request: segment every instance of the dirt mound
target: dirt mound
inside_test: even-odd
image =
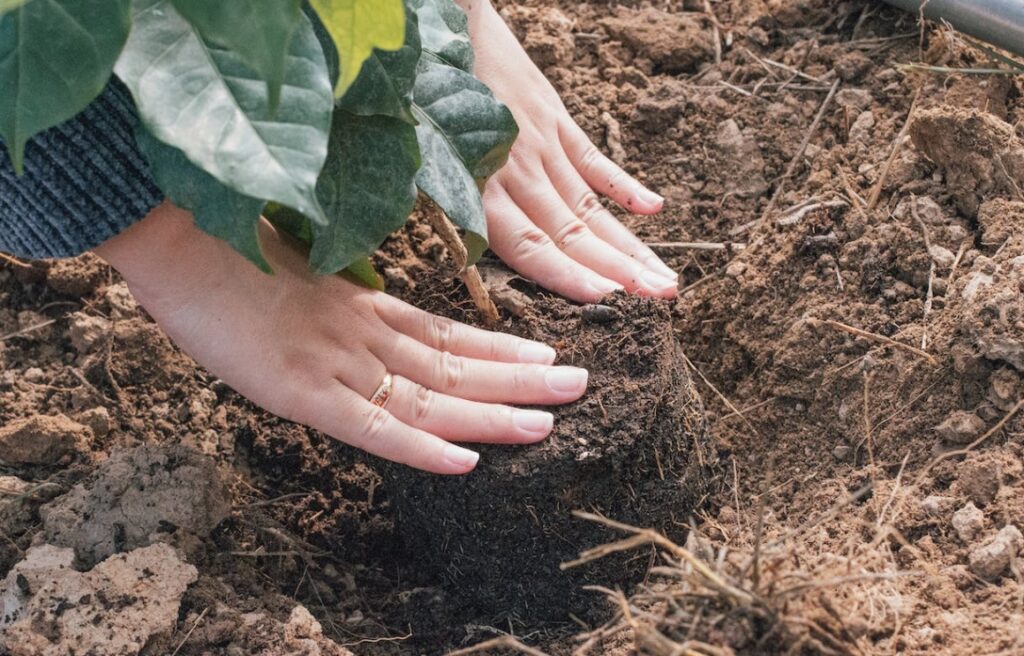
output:
[[[126,451],[114,452],[89,479],[41,510],[45,539],[49,544],[73,548],[79,564],[88,567],[114,554],[159,542],[190,540],[204,537],[226,517],[230,509],[227,491],[212,460],[184,447],[159,447],[143,446]]]

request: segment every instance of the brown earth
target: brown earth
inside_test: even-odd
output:
[[[1024,526],[1024,424],[1017,414],[1024,389],[1024,156],[1021,76],[949,74],[900,68],[911,61],[949,68],[1004,66],[952,34],[873,1],[729,0],[639,4],[534,0],[502,9],[592,138],[669,200],[662,215],[626,219],[682,273],[684,291],[670,311],[703,403],[724,482],[700,510],[681,494],[673,532],[646,506],[610,505],[611,518],[665,529],[677,541],[627,552],[630,566],[647,571],[644,581],[617,600],[610,587],[629,584],[610,565],[590,578],[593,616],[544,621],[491,606],[470,619],[452,598],[501,587],[544,590],[558,563],[548,562],[481,581],[433,576],[423,546],[404,544],[394,522],[403,503],[380,466],[317,434],[260,413],[178,353],[136,307],[114,275],[93,261],[0,265],[0,443],[19,447],[0,459],[0,596],[41,611],[29,635],[56,643],[81,634],[81,590],[110,585],[104,571],[131,572],[118,557],[143,561],[145,549],[176,548],[175,581],[198,579],[154,616],[109,640],[148,653],[210,654],[287,653],[437,653],[510,633],[549,653],[675,653],[800,653],[1009,654],[1024,651],[1019,527]],[[177,525],[166,497],[151,508],[156,527],[108,523],[93,559],[128,549],[75,576],[51,576],[50,589],[76,595],[66,613],[33,598],[38,585],[13,570],[39,560],[44,518],[85,501],[146,499],[144,494],[103,494],[104,462],[136,462],[141,444],[163,463],[180,444],[213,461],[231,507],[226,520]],[[457,283],[437,283],[446,263],[443,245],[415,221],[377,258],[392,291],[428,304],[461,297]],[[582,318],[525,320],[548,302],[525,281],[492,276],[510,330],[578,331]],[[643,309],[602,329],[640,343],[652,339]],[[577,430],[598,436],[602,416],[582,417],[600,395],[580,403]],[[134,613],[155,601],[138,593],[117,602]],[[180,499],[217,499],[213,480],[206,495],[183,489]],[[146,473],[158,481],[176,481],[173,467]],[[12,620],[0,616],[0,653]],[[594,532],[582,540],[614,540],[616,532]],[[45,442],[26,450],[22,437],[30,434]],[[565,545],[567,553],[597,546],[597,542]]]

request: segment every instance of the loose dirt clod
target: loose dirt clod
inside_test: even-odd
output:
[[[948,416],[942,423],[935,427],[936,434],[946,443],[958,445],[968,444],[985,430],[985,422],[974,413],[961,410],[957,410]]]
[[[95,290],[108,275],[109,269],[102,259],[91,253],[86,253],[78,257],[51,261],[46,277],[48,286],[56,292],[69,296],[80,297],[85,296]]]
[[[92,436],[89,429],[63,415],[37,415],[21,420],[14,421],[0,428],[0,461],[12,465],[53,465],[66,456],[83,449],[87,440]]]
[[[66,656],[70,654],[94,654],[106,656],[133,656],[143,649],[152,636],[169,631],[176,623],[180,601],[186,589],[197,577],[197,569],[181,560],[171,546],[160,544],[117,555],[102,562],[89,572],[77,572],[72,568],[73,550],[47,545],[31,548],[22,562],[14,566],[0,586],[0,651],[15,656]]]
[[[204,537],[226,517],[229,511],[227,491],[212,460],[182,446],[160,447],[143,446],[112,454],[87,481],[75,487],[67,494],[42,509],[45,539],[51,544],[73,548],[80,564],[88,567],[113,554],[159,542],[183,540],[192,537]]]
[[[637,56],[649,58],[658,69],[667,73],[679,73],[693,70],[700,63],[711,59],[715,53],[710,34],[699,21],[687,16],[669,13],[653,8],[637,10],[622,8],[614,15],[599,22],[613,38],[622,42],[635,51]]]
[[[972,572],[985,580],[994,580],[1003,574],[1024,545],[1024,536],[1014,525],[1007,525],[1002,528],[990,542],[973,550],[970,555],[969,565]]]
[[[971,544],[976,536],[983,530],[985,523],[984,513],[975,506],[973,502],[968,502],[967,504],[955,512],[952,517],[951,523],[961,541],[967,544]]]

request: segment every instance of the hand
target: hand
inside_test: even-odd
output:
[[[556,352],[543,344],[467,326],[425,313],[381,292],[368,290],[336,276],[318,277],[309,273],[304,255],[266,224],[260,227],[264,253],[276,273],[265,275],[224,243],[196,229],[189,214],[166,202],[137,224],[100,246],[96,252],[120,271],[136,298],[178,346],[240,393],[272,413],[312,427],[375,455],[436,473],[463,474],[475,468],[479,454],[448,441],[521,444],[541,440],[550,433],[554,417],[548,412],[511,408],[500,403],[561,404],[580,398],[588,384],[585,369],[551,366]],[[384,410],[368,401],[388,371],[394,376],[392,397]]]
[[[672,297],[676,294],[678,275],[668,267],[601,204],[595,190],[636,214],[654,214],[662,208],[663,198],[650,191],[597,150],[580,127],[572,119],[552,86],[535,66],[488,0],[461,0],[470,18],[470,34],[476,56],[475,73],[511,110],[521,129],[507,165],[489,180],[484,195],[491,249],[513,269],[554,291],[578,301],[592,302],[619,288],[649,296]]]

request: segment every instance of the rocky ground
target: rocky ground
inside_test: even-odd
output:
[[[948,30],[867,0],[725,0],[611,4],[533,0],[501,9],[595,142],[669,199],[663,215],[626,220],[683,275],[683,294],[668,310],[707,412],[719,484],[697,509],[681,502],[672,541],[641,533],[623,547],[648,575],[623,595],[592,588],[595,614],[583,620],[508,615],[503,623],[448,620],[446,590],[410,572],[407,547],[395,539],[395,497],[377,463],[255,409],[174,349],[107,268],[90,256],[67,262],[0,262],[0,646],[12,654],[163,654],[359,654],[436,653],[510,635],[548,653],[644,653],[1005,654],[1023,652],[1024,590],[1019,562],[1024,524],[1024,383],[1024,106],[1021,76],[962,72],[1010,65]],[[422,224],[412,223],[377,259],[394,294],[430,299],[446,256]],[[523,326],[537,292],[527,282],[502,278],[506,329]],[[458,294],[457,283],[445,283],[437,294]],[[626,527],[612,528],[606,540],[625,537]]]

